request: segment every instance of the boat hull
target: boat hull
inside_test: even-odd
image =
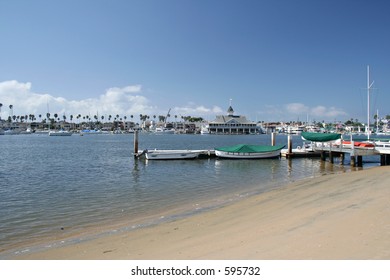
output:
[[[269,152],[251,153],[231,152],[227,152],[223,151],[215,150],[215,154],[217,157],[235,159],[256,159],[271,158],[275,158],[280,156],[280,150],[271,151]]]
[[[71,136],[72,134],[72,132],[64,131],[50,131],[49,134],[49,136]]]
[[[194,159],[198,157],[200,153],[199,151],[183,150],[151,150],[153,151],[149,151],[145,152],[145,155],[146,159],[151,160],[168,160],[187,159]]]

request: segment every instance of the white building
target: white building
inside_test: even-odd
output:
[[[234,110],[230,105],[227,111],[227,115],[222,115],[216,116],[215,120],[209,123],[209,127],[208,129],[211,134],[254,134],[258,133],[259,129],[257,126],[256,122],[248,121],[245,116],[238,115],[234,115]]]

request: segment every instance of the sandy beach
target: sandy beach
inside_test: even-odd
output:
[[[302,259],[386,259],[390,259],[390,167],[386,166],[307,179],[256,196],[250,197],[221,208],[171,222],[121,233],[62,247],[19,256],[20,259],[73,259],[111,260],[124,259],[134,260],[141,259],[264,259],[279,260]]]

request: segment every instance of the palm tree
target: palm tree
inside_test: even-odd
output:
[[[11,119],[13,116],[13,105],[9,105],[10,113]]]

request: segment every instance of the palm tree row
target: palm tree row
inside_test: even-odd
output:
[[[60,122],[61,119],[57,113],[52,115],[49,113],[46,114],[46,119],[42,119],[42,113],[37,116],[35,114],[21,115],[13,115],[12,111],[13,109],[13,105],[9,105],[10,112],[10,116],[8,118],[8,122],[28,122],[28,121],[32,122],[36,122],[38,117],[41,122],[45,122],[49,121],[54,122]],[[87,115],[84,116],[80,114],[75,115],[71,114],[69,117],[71,123],[75,118],[79,122],[92,122],[94,119],[94,122],[102,122],[107,118],[103,115],[100,116],[100,121],[98,115],[91,116]],[[127,121],[127,117],[126,115],[121,118],[119,114],[113,115],[109,114],[108,117],[108,122],[111,122],[112,118],[115,121]],[[184,121],[195,122],[204,120],[201,118],[196,118],[189,116],[181,116],[181,119]],[[139,118],[141,122],[145,122],[151,118],[151,116],[144,114],[140,114]],[[169,113],[167,116],[159,115],[158,118],[159,122],[166,122],[168,117],[170,117]],[[62,119],[65,123],[67,120],[67,116],[63,114]],[[178,115],[174,115],[175,121],[177,122]],[[156,120],[157,116],[153,114],[153,119]],[[3,105],[4,104],[0,103],[0,112]],[[132,121],[135,115],[130,115]]]

